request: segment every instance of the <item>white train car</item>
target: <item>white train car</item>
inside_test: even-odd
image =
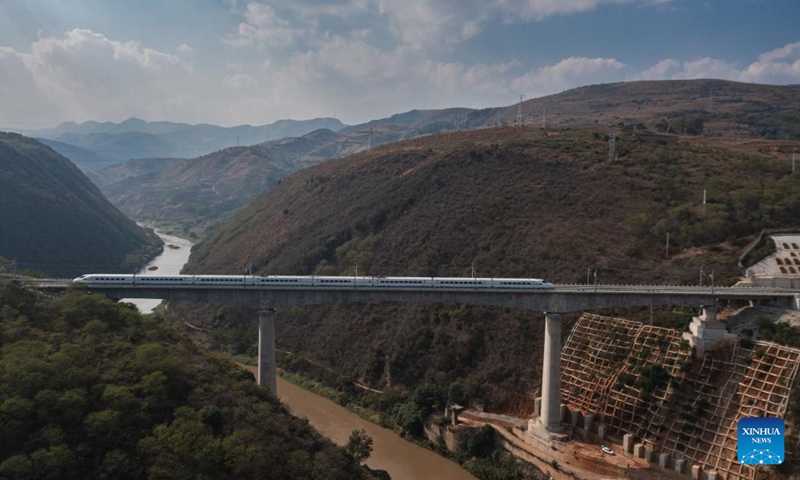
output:
[[[87,274],[74,279],[73,281],[78,283],[112,285],[132,285],[134,282],[134,275],[126,274]]]
[[[161,287],[178,287],[191,285],[238,288],[243,287],[274,287],[297,288],[311,287],[334,288],[354,288],[363,287],[381,289],[410,289],[421,288],[444,289],[517,289],[521,290],[542,289],[553,289],[553,285],[542,279],[510,278],[471,278],[449,277],[392,277],[338,276],[280,276],[224,275],[139,275],[117,274],[87,274],[74,279],[78,283],[109,286],[118,285],[129,285]]]

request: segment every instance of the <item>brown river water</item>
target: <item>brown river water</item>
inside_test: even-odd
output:
[[[346,444],[352,431],[358,429],[364,429],[374,442],[372,456],[365,462],[370,468],[386,470],[393,480],[412,480],[416,479],[447,480],[476,479],[456,463],[433,452],[403,439],[394,432],[367,421],[350,412],[336,403],[307,391],[278,377],[277,389],[280,400],[297,416],[307,418],[312,425],[325,436],[340,445]]]

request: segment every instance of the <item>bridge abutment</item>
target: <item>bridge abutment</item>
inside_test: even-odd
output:
[[[274,395],[277,395],[277,378],[276,367],[274,309],[258,309],[259,332],[258,353],[258,368],[257,383],[268,387]]]
[[[684,332],[683,336],[695,350],[695,358],[702,359],[705,353],[713,349],[717,344],[722,343],[729,342],[736,339],[736,335],[728,333],[725,324],[716,319],[716,310],[714,306],[703,306],[701,315],[694,317],[689,332]]]

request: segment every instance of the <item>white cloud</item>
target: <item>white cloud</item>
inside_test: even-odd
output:
[[[342,18],[348,18],[377,8],[375,0],[295,0],[291,2],[284,2],[283,6],[290,9],[302,18],[316,18],[322,16],[328,16]]]
[[[178,52],[183,53],[191,53],[194,51],[193,50],[189,45],[185,44],[180,44],[177,49]]]
[[[383,0],[380,4],[380,13],[387,17],[393,34],[407,44],[420,49],[428,45],[445,44],[452,44],[462,40],[462,33],[465,23],[463,15],[460,9],[461,5],[450,5],[445,2],[433,0]],[[467,10],[471,9],[470,2],[464,2],[463,7]],[[468,33],[474,33],[474,29],[469,29]]]
[[[511,21],[516,18],[538,21],[554,15],[584,12],[589,11],[603,4],[615,4],[636,3],[646,5],[655,5],[668,3],[673,0],[495,0],[491,3],[495,9],[507,16],[507,21]]]
[[[674,0],[403,0],[355,0],[340,2],[326,8],[313,1],[293,2],[294,7],[308,16],[325,13],[331,15],[351,15],[355,12],[377,12],[386,18],[394,35],[406,44],[418,49],[434,46],[447,46],[455,44],[480,34],[487,22],[495,20],[501,20],[508,23],[540,21],[550,16],[589,11],[603,4],[635,3],[645,5],[653,5],[667,3]]]
[[[414,71],[423,78],[427,78],[432,85],[441,90],[452,93],[462,90],[480,94],[490,94],[496,96],[509,94],[508,72],[520,69],[523,65],[517,61],[496,64],[480,64],[469,66],[460,63],[444,62],[437,63],[425,62],[415,68]]]
[[[666,59],[659,62],[658,63],[642,72],[637,78],[641,80],[654,80],[668,78],[680,69],[681,64],[677,61],[673,59]]]
[[[755,61],[743,67],[738,62],[716,59],[707,57],[683,62],[679,62],[673,59],[662,60],[633,78],[635,79],[694,79],[707,78],[724,79],[745,82],[769,84],[800,84],[800,42],[796,42],[759,55]]]
[[[363,78],[368,76],[375,75],[382,77],[390,77],[397,74],[396,67],[402,64],[403,60],[398,54],[390,52],[386,53],[380,51],[360,38],[344,38],[334,34],[327,42],[322,45],[314,55],[316,60],[320,65],[328,67],[346,77],[353,79]]]
[[[246,74],[237,74],[232,76],[226,76],[223,81],[223,85],[228,88],[234,88],[253,87],[259,85],[259,81],[254,77]]]
[[[758,56],[757,63],[769,63],[784,60],[791,60],[795,61],[800,59],[800,42],[795,43],[789,44]]]
[[[244,21],[238,25],[238,35],[226,37],[223,41],[230,45],[240,47],[251,45],[262,47],[280,47],[290,45],[305,35],[305,30],[297,28],[293,28],[288,20],[279,17],[273,6],[252,2],[247,5],[243,13]]]
[[[681,70],[672,76],[673,79],[689,79],[706,78],[729,79],[737,79],[741,74],[735,63],[707,57],[685,62],[681,65]]]
[[[761,83],[792,84],[796,84],[800,83],[800,42],[796,42],[760,55],[757,60],[748,66],[742,77],[749,81]]]
[[[161,106],[180,93],[180,85],[191,73],[192,67],[175,55],[141,47],[135,42],[118,42],[86,29],[74,29],[59,37],[43,37],[33,43],[28,54],[6,47],[0,48],[0,73],[6,88],[15,82],[14,94],[4,95],[0,107],[0,120],[16,118],[20,124],[35,118],[37,122],[68,119],[117,118],[134,115],[147,116],[166,116],[169,112]],[[14,107],[19,98],[26,98],[27,108]]]
[[[550,66],[542,67],[529,72],[513,80],[511,84],[513,90],[524,94],[530,97],[534,97],[557,93],[570,88],[588,84],[601,83],[621,80],[625,65],[614,58],[600,58],[570,57]]]

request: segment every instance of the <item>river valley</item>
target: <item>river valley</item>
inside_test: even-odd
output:
[[[474,477],[456,463],[424,448],[407,441],[392,431],[369,422],[327,399],[314,394],[278,377],[278,396],[283,403],[287,405],[294,415],[307,418],[311,425],[328,438],[340,445],[346,444],[352,431],[363,429],[374,441],[372,456],[365,462],[370,468],[386,470],[394,480],[422,480],[426,479],[451,480],[474,479]],[[188,259],[191,252],[192,243],[188,240],[156,231],[165,243],[163,253],[154,259],[139,271],[137,275],[178,275]],[[142,313],[150,313],[161,301],[154,299],[126,299],[127,302],[135,304]],[[255,372],[255,367],[249,367]]]

